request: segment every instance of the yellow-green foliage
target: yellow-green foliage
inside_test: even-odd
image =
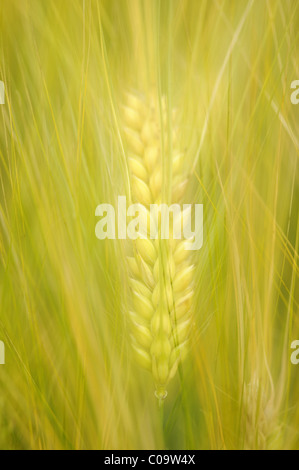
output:
[[[0,340],[5,343],[5,365],[0,365],[0,448],[25,449],[184,449],[299,448],[299,366],[290,364],[291,342],[299,338],[298,305],[298,206],[299,106],[290,104],[291,82],[299,78],[298,56],[299,4],[292,0],[0,0],[0,79],[5,85],[5,104],[0,106]],[[176,298],[168,288],[181,272],[171,243],[161,239],[146,249],[129,240],[97,240],[95,209],[101,202],[116,205],[118,194],[134,201],[146,194],[146,200],[173,202],[172,189],[181,182],[183,186],[182,202],[204,204],[204,245],[186,267],[194,266],[185,288],[194,293],[190,304],[192,315],[183,309],[192,325],[186,360],[178,359],[178,368],[172,380],[176,341],[171,338],[179,322],[169,305],[185,298],[182,292]],[[134,306],[134,292],[150,297],[150,314],[139,339],[141,308]],[[134,361],[131,344],[140,346],[153,373],[147,372]],[[159,397],[168,392],[162,413],[154,393],[153,377]],[[129,97],[146,110],[141,118]],[[152,136],[159,144],[158,155],[151,149]],[[158,157],[159,165],[147,167],[146,162]],[[152,99],[155,107],[151,119],[149,110]]]

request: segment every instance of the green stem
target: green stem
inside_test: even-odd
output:
[[[160,422],[162,431],[163,443],[163,447],[165,447],[165,443],[164,426],[164,398],[159,398],[159,406]]]

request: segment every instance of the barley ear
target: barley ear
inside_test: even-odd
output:
[[[156,389],[155,394],[161,402],[167,395],[167,385],[177,372],[178,366],[187,353],[192,319],[193,279],[194,269],[184,241],[176,240],[170,235],[170,240],[162,240],[160,236],[155,239],[138,239],[131,243],[131,251],[127,257],[132,298],[132,311],[129,315],[131,327],[131,338],[133,349],[140,364],[151,371]],[[146,208],[145,221],[150,221],[150,205],[163,202],[163,181],[167,188],[171,185],[172,202],[178,202],[183,198],[186,187],[186,179],[183,173],[184,165],[184,155],[177,146],[177,135],[175,119],[175,113],[172,113],[170,127],[167,120],[167,103],[164,97],[161,103],[152,96],[146,99],[135,94],[127,93],[123,112],[124,132],[128,164],[130,172],[130,182],[133,201],[143,204]],[[167,174],[163,173],[163,154],[167,161],[167,167],[171,169]],[[168,131],[171,127],[172,151],[170,151]],[[156,220],[158,233],[161,233],[161,220]],[[139,231],[148,232],[146,224]],[[181,219],[172,222],[181,224]]]

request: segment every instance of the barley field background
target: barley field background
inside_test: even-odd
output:
[[[0,449],[299,449],[299,366],[291,364],[291,343],[299,338],[299,230],[298,217],[299,185],[299,107],[290,102],[292,80],[299,80],[299,1],[291,0],[0,0],[0,79],[5,85],[5,104],[0,106],[0,339],[5,344],[6,364],[0,366]],[[123,240],[97,240],[95,209],[101,203],[117,204],[117,196],[132,194],[124,118],[130,104],[145,100],[154,95],[155,117],[162,141],[173,135],[184,156],[181,172],[187,175],[186,202],[204,204],[204,239],[202,248],[194,254],[192,281],[192,314],[186,358],[178,360],[176,373],[167,384],[167,396],[161,405],[155,394],[155,382],[164,380],[164,363],[147,372],[135,359],[129,315],[131,288],[126,266],[126,245]],[[164,194],[170,185],[173,147],[162,151],[163,177],[159,187]],[[136,121],[132,112],[125,116],[138,128],[143,125],[141,113]]]

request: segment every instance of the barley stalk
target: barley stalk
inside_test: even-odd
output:
[[[179,364],[186,354],[192,318],[192,300],[194,292],[192,285],[194,267],[191,262],[190,251],[185,250],[185,240],[175,240],[171,235],[169,240],[162,240],[160,236],[156,239],[137,239],[132,245],[132,256],[128,256],[129,275],[132,294],[132,311],[130,311],[131,336],[133,348],[139,361],[143,367],[151,371],[155,384],[157,397],[161,402],[167,395],[166,385],[176,373]],[[177,203],[182,200],[186,187],[186,179],[184,175],[184,156],[178,149],[176,122],[176,113],[172,112],[169,125],[166,100],[164,96],[161,103],[153,96],[146,100],[134,94],[127,94],[124,109],[124,128],[130,174],[130,181],[133,201],[140,203],[146,207],[145,220],[151,219],[148,210],[150,205],[164,202],[167,192],[171,195],[167,202]],[[172,135],[169,139],[169,128]],[[161,227],[159,223],[159,235]]]

